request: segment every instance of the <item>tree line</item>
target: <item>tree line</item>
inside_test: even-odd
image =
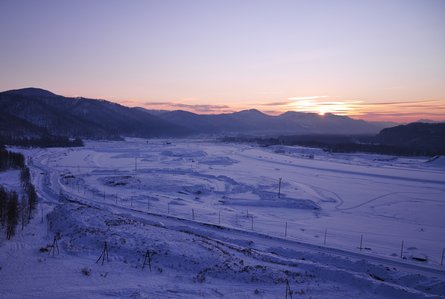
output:
[[[0,171],[1,171],[13,168],[22,168],[25,166],[25,162],[24,157],[22,154],[11,152],[6,150],[4,146],[0,144]]]
[[[23,147],[44,147],[42,148],[49,147],[80,147],[84,145],[82,140],[78,138],[72,139],[67,137],[59,136],[48,135],[37,138],[27,137],[23,137],[9,136],[4,134],[0,136],[0,144],[5,144]]]
[[[429,147],[417,145],[407,146],[401,142],[400,145],[388,144],[382,144],[376,136],[369,136],[365,135],[361,136],[325,135],[299,135],[296,136],[262,137],[227,137],[221,138],[222,142],[244,143],[256,143],[261,146],[281,145],[311,147],[319,148],[326,152],[347,153],[357,153],[357,152],[389,155],[408,156],[430,156],[445,155],[445,147]]]
[[[14,191],[9,191],[0,185],[0,219],[1,229],[4,229],[8,240],[12,238],[15,234],[17,225],[20,223],[22,229],[29,223],[35,210],[36,210],[38,198],[35,188],[31,182],[31,177],[29,169],[24,162],[25,160],[23,155],[19,153],[15,153],[8,151],[2,146],[0,146],[0,172],[9,169],[20,169],[20,178],[23,194],[19,201],[19,195]]]

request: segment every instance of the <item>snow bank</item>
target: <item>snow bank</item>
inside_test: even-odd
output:
[[[436,156],[426,162],[429,166],[441,168],[445,168],[445,157],[443,156]]]

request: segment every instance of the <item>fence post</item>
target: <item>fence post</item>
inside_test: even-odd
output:
[[[170,203],[168,203],[168,211],[167,211],[169,215],[170,213]]]
[[[279,178],[279,187],[278,194],[278,198],[280,198],[281,194],[281,184],[282,178]]]
[[[324,238],[324,247],[326,244],[327,232],[327,228],[325,229]]]
[[[442,252],[441,265],[442,266],[443,266],[443,262],[445,253],[445,247]]]
[[[192,207],[192,220],[195,220],[195,217],[194,210]]]
[[[362,250],[363,236],[364,235],[361,235],[360,244],[360,248],[359,246],[360,252]]]
[[[404,240],[402,240],[401,245],[400,258],[403,258],[403,254]]]
[[[219,215],[218,224],[221,224],[221,210],[219,210]]]
[[[285,226],[285,239],[287,236],[287,231],[288,225],[286,221]]]
[[[251,229],[253,232],[253,214],[251,217]]]

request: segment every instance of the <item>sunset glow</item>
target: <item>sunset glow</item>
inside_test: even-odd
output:
[[[289,98],[289,100],[293,100],[297,99],[294,104],[292,104],[290,108],[294,111],[304,112],[317,113],[321,115],[328,113],[339,115],[347,115],[354,110],[353,105],[359,102],[347,101],[331,101],[319,100],[324,98],[328,98],[328,96],[324,96],[322,97],[311,97],[314,99],[309,99],[297,100],[300,98]]]
[[[0,35],[3,41],[0,58],[0,91],[33,86],[50,90],[62,95],[105,99],[131,106],[139,106],[151,109],[184,110],[200,113],[225,113],[253,108],[275,115],[289,110],[321,114],[332,113],[371,120],[412,121],[424,118],[435,120],[445,120],[445,34],[445,1],[327,1],[321,6],[310,1],[280,1],[280,6],[273,2],[241,1],[208,2],[204,1],[173,1],[174,5],[159,1],[135,1],[130,4],[118,1],[93,1],[54,2],[45,0],[20,2],[4,1],[0,2]]]

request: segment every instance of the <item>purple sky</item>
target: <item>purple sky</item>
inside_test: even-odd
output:
[[[44,1],[1,0],[0,5],[0,91],[31,86],[45,88],[62,95],[104,98],[126,104],[155,108],[184,109],[207,113],[253,108],[273,113],[288,110],[331,112],[372,119],[414,120],[420,118],[445,119],[445,0],[298,1],[167,1],[66,1],[62,0]]]

